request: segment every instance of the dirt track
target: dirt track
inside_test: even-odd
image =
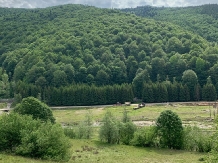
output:
[[[157,103],[146,103],[145,102],[146,106],[162,105],[162,106],[173,105],[171,106],[178,105],[195,106],[210,106],[217,105],[218,107],[218,102],[212,102],[204,101],[201,101],[197,102],[173,102]],[[53,106],[55,107],[51,106],[50,108],[56,110],[61,109],[65,109],[82,108],[102,108],[107,107],[116,106],[116,104],[112,105],[101,105],[85,106]],[[120,104],[122,105],[118,105],[120,106],[124,106],[126,104]],[[136,104],[131,104],[131,106],[134,106],[138,104]]]

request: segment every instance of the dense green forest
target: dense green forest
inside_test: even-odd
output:
[[[211,42],[217,42],[218,40],[218,5],[216,4],[208,4],[208,5],[184,7],[160,7],[144,6],[140,6],[136,8],[130,8],[122,9],[122,11],[130,13],[133,13],[139,16],[150,18],[161,21],[168,22],[179,25],[183,28],[199,35]]]
[[[204,100],[208,99],[212,100],[216,99],[216,88],[218,81],[218,47],[216,43],[212,42],[189,30],[165,21],[157,21],[150,18],[142,18],[130,13],[125,13],[119,10],[111,9],[103,9],[81,5],[65,5],[61,6],[53,7],[42,9],[20,9],[0,8],[0,62],[1,68],[0,81],[1,90],[0,95],[2,98],[15,96],[21,98],[29,96],[38,96],[51,105],[63,105],[104,104],[113,103],[117,101],[132,101],[133,97],[141,98],[146,102]],[[203,95],[203,88],[210,85],[215,92],[215,96],[209,98],[210,95]],[[171,90],[171,86],[176,89],[187,93],[183,97],[179,98],[181,93],[177,93],[176,98],[172,98]],[[102,93],[97,93],[96,97],[103,97],[98,101],[89,99],[94,90]],[[165,96],[165,98],[157,98],[157,90],[166,90],[165,95],[159,95],[160,97]],[[88,94],[80,101],[75,102],[72,98],[81,98],[85,91]],[[153,99],[147,100],[147,88],[154,93],[148,95],[153,97]],[[108,100],[109,95],[105,95],[108,90],[114,92],[111,96],[111,100]],[[216,21],[215,15],[212,21]],[[215,31],[210,32],[215,35]],[[117,95],[117,90],[121,90]],[[126,98],[121,98],[126,94]]]

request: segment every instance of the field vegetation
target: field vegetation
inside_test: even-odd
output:
[[[54,110],[52,111],[57,123],[61,123],[65,129],[66,127],[65,134],[71,137],[70,141],[72,145],[69,149],[70,153],[69,162],[100,162],[104,160],[104,162],[118,162],[122,161],[129,162],[166,162],[199,162],[199,160],[204,160],[208,157],[206,153],[198,153],[199,150],[197,145],[187,146],[186,144],[187,151],[181,150],[166,149],[150,147],[144,147],[148,145],[144,142],[148,137],[144,139],[140,142],[137,137],[143,133],[148,133],[150,128],[149,125],[155,125],[156,120],[163,111],[170,110],[178,114],[183,122],[188,121],[188,123],[192,122],[192,124],[197,126],[200,124],[205,127],[202,130],[211,132],[211,128],[208,126],[212,126],[214,131],[213,121],[210,118],[210,114],[209,110],[213,110],[208,106],[187,106],[176,104],[174,106],[168,105],[159,105],[147,106],[137,110],[133,110],[133,106],[114,106],[98,108],[78,108]],[[114,142],[109,144],[105,141],[101,142],[99,138],[99,132],[101,127],[100,123],[104,121],[107,111],[115,118],[114,121],[119,120],[124,124],[131,119],[135,122],[141,122],[136,124],[137,128],[138,128],[134,138],[130,145],[118,144]],[[22,162],[53,162],[51,161],[30,159],[17,156],[9,155],[5,153],[0,153],[0,161],[9,162],[17,161]],[[189,134],[191,129],[193,133],[186,139],[193,139],[193,134],[199,133],[202,129],[198,128],[198,131],[190,128],[185,130]],[[90,133],[87,133],[87,127],[91,124],[92,124]],[[142,121],[154,122],[146,124]],[[68,128],[73,128],[73,130],[68,130]],[[205,140],[202,136],[200,139]],[[196,139],[195,141],[200,142]],[[191,149],[193,147],[196,149]],[[122,141],[121,137],[120,141]]]
[[[123,145],[112,145],[93,140],[75,139],[71,139],[71,142],[73,145],[70,150],[71,150],[71,159],[67,162],[72,163],[90,163],[88,162],[94,163],[98,162],[113,163],[125,162],[130,163],[136,162],[145,163],[155,163],[159,162],[164,163],[168,162],[169,163],[183,163],[181,162],[190,163],[197,163],[207,154],[195,152],[191,152],[180,150],[158,149],[152,148],[138,147]],[[33,163],[53,163],[53,161],[43,160],[32,159],[0,153],[0,163],[11,163],[15,162],[26,163],[32,162]]]
[[[175,9],[167,8],[140,7],[133,9],[118,10],[114,9],[102,9],[91,6],[81,5],[64,5],[40,9],[18,9],[0,8],[0,98],[14,98],[13,109],[9,114],[0,114],[0,162],[50,162],[54,161],[67,162],[183,162],[195,162],[204,161],[214,163],[218,162],[218,143],[217,118],[218,110],[201,102],[194,106],[195,101],[216,101],[218,93],[218,62],[217,5],[208,5]],[[139,109],[137,104],[130,106],[119,105],[127,101],[133,103],[142,102],[146,103],[145,107]],[[67,108],[67,106],[89,106],[102,105],[97,108],[81,107]],[[66,106],[66,108],[51,110],[48,106]],[[193,102],[190,106],[175,102],[189,102]],[[145,18],[136,16],[132,13],[149,17]],[[149,103],[159,103],[159,105],[153,105]],[[112,105],[107,107],[103,105]]]
[[[212,127],[213,125],[214,113],[217,114],[217,110],[212,108],[212,106],[188,106],[177,104],[173,104],[175,105],[159,105],[161,106],[155,105],[149,105],[143,108],[137,110],[133,110],[134,105],[132,106],[112,106],[108,107],[92,108],[83,108],[65,109],[53,110],[53,113],[56,118],[57,122],[67,125],[71,125],[76,124],[83,120],[84,118],[84,114],[86,114],[88,109],[92,114],[93,121],[97,122],[101,122],[104,115],[108,109],[116,118],[117,119],[122,119],[124,108],[128,113],[128,114],[132,120],[136,123],[141,121],[148,122],[147,125],[151,124],[149,123],[154,123],[155,121],[162,111],[167,110],[171,110],[175,112],[179,115],[183,122],[183,124],[190,124],[190,123],[204,126],[208,126],[208,128]]]

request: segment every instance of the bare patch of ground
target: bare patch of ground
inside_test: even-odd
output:
[[[215,127],[211,124],[204,124],[199,122],[191,121],[186,121],[182,123],[184,124],[182,125],[186,126],[190,125],[191,126],[198,126],[199,128],[206,129],[212,129]],[[133,121],[133,123],[137,126],[141,127],[146,126],[153,126],[155,125],[155,121]],[[95,121],[93,124],[94,127],[97,127],[101,125],[102,123],[103,122]]]

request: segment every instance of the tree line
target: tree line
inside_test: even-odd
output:
[[[23,98],[30,96],[32,96],[40,99],[45,102],[49,105],[54,106],[61,106],[61,105],[65,106],[90,105],[95,105],[116,104],[117,102],[122,103],[123,103],[127,101],[132,101],[134,97],[134,96],[131,84],[112,85],[100,86],[80,84],[76,84],[66,87],[54,88],[56,87],[46,87],[42,88],[32,84],[27,84],[23,82],[19,81],[21,82],[18,82],[15,88],[15,102],[18,98],[18,102]]]
[[[209,81],[202,87],[197,82],[194,88],[190,87],[186,84],[175,82],[172,83],[168,81],[163,82],[149,83],[144,83],[138,90],[131,84],[112,85],[100,86],[91,85],[79,84],[72,85],[68,87],[62,87],[58,88],[52,87],[46,87],[42,88],[34,85],[25,83],[20,81],[17,84],[15,88],[15,101],[19,102],[23,98],[30,96],[36,97],[51,106],[77,106],[84,105],[82,106],[91,105],[100,105],[113,104],[129,102],[136,102],[133,100],[140,100],[146,103],[172,102],[203,101],[217,101],[217,88],[211,83]],[[133,99],[136,97],[138,99]]]

